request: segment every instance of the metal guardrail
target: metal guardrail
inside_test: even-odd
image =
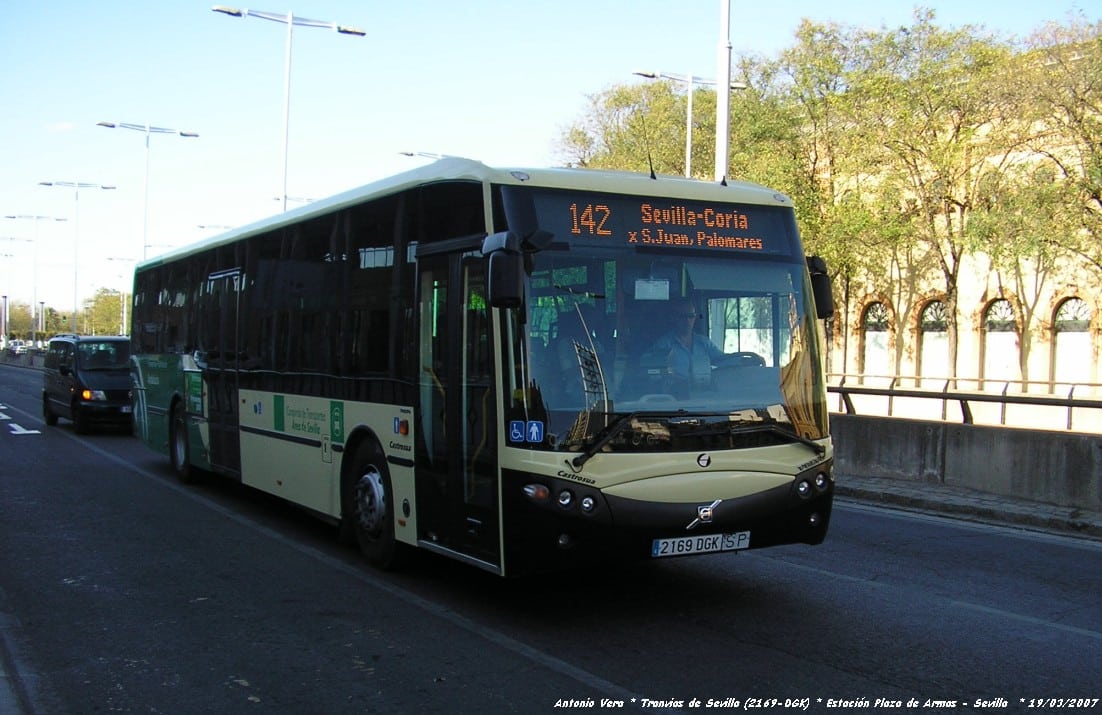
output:
[[[846,414],[857,415],[852,396],[869,396],[886,397],[888,401],[888,417],[894,416],[894,399],[899,398],[915,398],[941,401],[942,421],[947,420],[948,404],[953,401],[959,404],[963,424],[973,424],[972,403],[991,403],[1001,405],[999,425],[1006,425],[1006,409],[1008,405],[1022,405],[1066,409],[1066,430],[1073,430],[1074,409],[1102,409],[1102,399],[1075,396],[1077,389],[1102,393],[1102,383],[1060,383],[1029,381],[981,381],[971,378],[943,378],[830,374],[827,380],[839,379],[835,385],[828,382],[827,391],[839,395]],[[1002,391],[994,392],[980,389],[972,390],[959,389],[953,386],[963,382],[972,382],[982,384],[1002,384]],[[1034,384],[1053,391],[1049,393],[1010,392],[1012,386],[1028,388]],[[847,384],[849,379],[866,380],[890,380],[889,385],[880,387],[861,384]],[[900,387],[899,382],[933,382],[941,385],[940,389],[913,387]],[[1054,393],[1057,388],[1067,388],[1066,395]]]

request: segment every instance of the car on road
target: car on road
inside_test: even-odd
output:
[[[27,352],[28,347],[24,340],[15,339],[9,342],[7,346],[7,351],[12,355],[21,355]]]
[[[132,398],[132,385],[129,366],[130,340],[124,336],[85,336],[68,334],[53,337],[49,341],[44,361],[42,402],[43,416],[47,425],[56,425],[60,416],[69,419],[78,433],[86,433],[93,424],[112,424],[132,428],[133,413]]]

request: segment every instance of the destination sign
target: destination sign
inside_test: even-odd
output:
[[[788,255],[792,252],[795,225],[791,208],[751,205],[701,202],[681,199],[652,198],[545,190],[534,192],[533,200],[540,227],[555,234],[555,239],[572,242],[644,247],[716,250]]]

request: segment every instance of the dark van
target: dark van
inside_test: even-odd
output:
[[[43,402],[43,418],[48,425],[56,425],[59,417],[64,417],[72,421],[76,432],[85,433],[93,423],[108,423],[131,428],[133,414],[131,381],[129,365],[130,339],[123,336],[97,336],[59,335],[49,340],[44,365]]]

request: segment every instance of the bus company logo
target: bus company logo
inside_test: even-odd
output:
[[[718,499],[707,505],[697,505],[697,517],[687,525],[686,530],[691,530],[700,524],[707,524],[712,523],[715,509],[722,503],[722,500]]]
[[[711,463],[711,459],[710,455],[706,453],[701,453],[697,458],[697,464],[702,468],[707,468]]]

